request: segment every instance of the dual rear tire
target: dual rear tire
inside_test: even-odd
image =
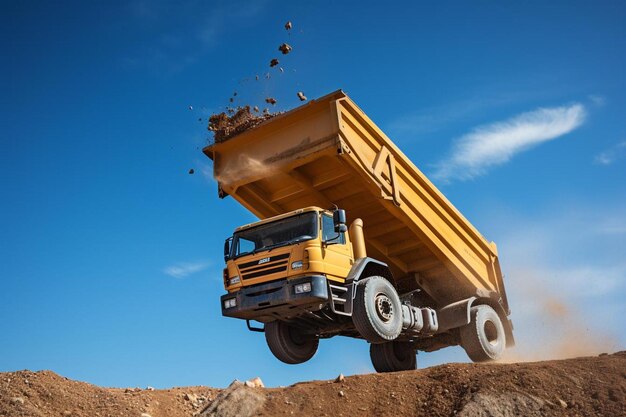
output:
[[[370,343],[370,357],[376,372],[391,372],[409,370],[413,370],[417,368],[416,350],[407,342],[394,341],[402,332],[402,305],[396,290],[388,280],[380,276],[372,276],[359,283],[357,288],[353,306],[353,322],[360,335]]]
[[[477,305],[470,308],[470,323],[460,328],[459,332],[461,344],[465,351],[472,361],[477,362],[485,362],[499,359],[502,355],[506,346],[506,341],[505,330],[501,319],[497,312],[491,307],[487,305]]]

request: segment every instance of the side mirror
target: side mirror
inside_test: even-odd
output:
[[[335,232],[339,233],[343,233],[347,231],[348,229],[346,223],[346,217],[345,210],[341,209],[336,209],[333,213],[333,220]]]
[[[230,259],[231,249],[231,244],[233,239],[234,238],[230,237],[226,239],[224,243],[224,261],[226,262]]]

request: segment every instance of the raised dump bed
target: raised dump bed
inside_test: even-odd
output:
[[[224,142],[207,146],[203,152],[214,161],[214,175],[218,182],[220,197],[230,195],[261,219],[309,206],[329,208],[337,206],[346,210],[348,221],[358,218],[363,220],[367,255],[388,263],[398,287],[409,289],[419,286],[441,307],[472,296],[499,298],[504,310],[509,313],[495,244],[486,240],[425,176],[359,108],[343,91],[337,91],[265,122]]]

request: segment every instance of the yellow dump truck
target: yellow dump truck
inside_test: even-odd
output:
[[[371,361],[378,372],[416,369],[416,351],[431,351],[460,344],[474,362],[498,359],[506,347],[514,344],[510,313],[495,243],[487,241],[343,91],[337,91],[266,121],[256,127],[202,150],[212,160],[220,198],[230,195],[262,220],[238,227],[225,243],[223,281],[227,293],[221,297],[222,315],[246,320],[249,330],[263,331],[271,352],[281,361],[295,365],[309,360],[317,351],[319,340],[339,335],[364,339],[370,343]]]

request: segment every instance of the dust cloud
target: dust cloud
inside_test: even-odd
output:
[[[619,350],[619,338],[605,330],[594,313],[594,308],[590,305],[581,305],[574,301],[568,299],[549,288],[528,269],[513,282],[509,281],[511,285],[510,293],[516,292],[518,302],[511,305],[516,347],[506,351],[503,362],[534,361],[556,359],[563,359],[609,353]]]
[[[220,168],[214,174],[215,179],[220,183],[227,186],[243,178],[256,177],[267,177],[276,172],[275,168],[270,165],[265,163],[262,161],[244,153],[238,155],[237,159],[231,160],[223,166],[218,167]]]

